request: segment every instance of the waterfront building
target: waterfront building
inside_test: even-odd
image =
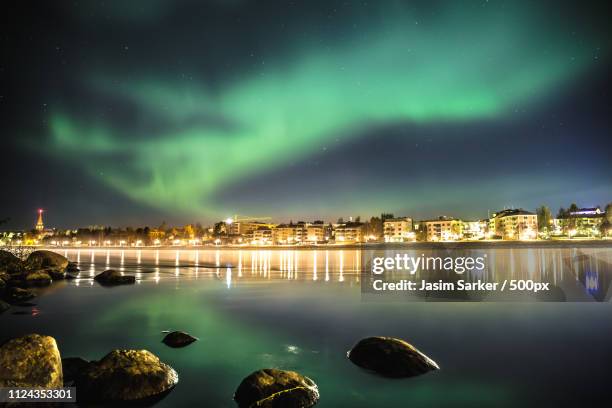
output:
[[[486,237],[488,229],[488,220],[477,220],[475,221],[462,221],[462,225],[463,239],[476,240],[484,239]]]
[[[280,224],[273,228],[272,233],[272,239],[275,244],[283,245],[287,245],[299,243],[297,229],[298,231],[298,225],[293,223],[288,224]],[[299,236],[303,235],[300,232]]]
[[[273,242],[273,229],[268,226],[261,226],[256,229],[252,231],[251,244],[254,245],[271,245]]]
[[[605,219],[606,214],[598,207],[594,208],[581,208],[575,211],[569,212],[565,217],[553,219],[553,235],[572,237],[597,237],[601,236],[601,227]]]
[[[523,240],[536,239],[538,230],[537,214],[520,209],[507,209],[493,214],[489,221],[489,232],[491,236],[507,240]]]
[[[364,236],[365,224],[359,222],[355,222],[351,221],[349,222],[336,224],[335,229],[335,243],[355,243],[364,242]]]
[[[385,219],[383,224],[384,240],[386,242],[396,242],[415,241],[415,234],[413,230],[413,220],[408,217],[401,217],[399,218],[389,218]]]
[[[229,235],[242,236],[247,236],[252,235],[254,231],[261,227],[272,228],[276,226],[276,224],[264,223],[263,222],[238,220],[238,221],[226,222],[227,226],[226,227]]]
[[[421,224],[426,230],[426,237],[427,241],[452,241],[462,239],[463,235],[463,221],[451,217],[441,216],[438,219],[422,221]]]
[[[303,244],[312,244],[328,242],[331,232],[329,225],[325,225],[323,221],[316,221],[312,223],[302,221],[296,222],[298,223],[280,224],[272,229],[272,241],[276,244],[282,245]]]
[[[328,226],[322,221],[316,221],[311,224],[306,224],[306,235],[305,242],[313,244],[326,242],[329,240],[330,232],[329,226]]]

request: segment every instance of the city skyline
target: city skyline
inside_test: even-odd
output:
[[[509,206],[488,211],[485,215],[473,218],[460,216],[455,212],[449,211],[426,217],[415,217],[409,213],[400,214],[387,211],[381,211],[377,214],[359,215],[344,215],[334,218],[297,216],[287,219],[280,219],[268,216],[254,217],[247,217],[243,215],[234,214],[227,217],[207,222],[199,220],[193,220],[183,223],[173,223],[165,219],[155,222],[140,224],[129,224],[121,225],[109,223],[98,223],[78,225],[63,225],[47,224],[46,218],[47,210],[39,207],[35,212],[35,223],[19,228],[9,228],[10,219],[0,219],[0,231],[26,231],[33,230],[40,231],[44,228],[49,228],[61,230],[70,230],[94,228],[157,228],[165,224],[168,228],[199,224],[205,227],[211,227],[218,223],[231,224],[235,222],[258,222],[264,224],[274,224],[278,225],[287,224],[322,222],[326,224],[333,224],[341,222],[367,222],[373,218],[385,219],[394,218],[409,218],[415,222],[423,222],[446,218],[465,221],[480,221],[489,219],[498,213],[510,210],[523,210],[535,213],[544,206],[550,211],[552,218],[558,218],[562,211],[570,211],[571,206],[575,206],[581,210],[588,210],[599,209],[604,213],[607,206],[612,205],[612,200],[605,205],[585,206],[579,205],[575,202],[555,209],[543,204],[533,209],[529,209],[518,206]],[[43,213],[45,220],[43,224]]]

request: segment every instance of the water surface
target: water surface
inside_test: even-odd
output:
[[[235,407],[232,396],[241,379],[256,369],[268,367],[296,370],[314,379],[321,389],[320,407],[498,407],[597,406],[595,400],[609,401],[609,366],[612,361],[612,317],[607,284],[612,261],[611,249],[547,249],[485,249],[494,260],[489,271],[516,276],[544,273],[561,281],[596,271],[597,293],[585,286],[585,295],[599,301],[576,303],[371,302],[362,301],[360,288],[361,254],[359,250],[182,250],[166,249],[120,250],[90,249],[59,251],[80,264],[79,279],[54,284],[29,307],[15,308],[1,316],[1,339],[34,332],[55,336],[62,355],[98,359],[113,348],[142,348],[150,350],[178,371],[181,383],[157,407]],[[390,380],[362,371],[346,359],[346,351],[360,338],[373,335],[397,336],[408,340],[439,363],[442,370],[411,379]],[[109,288],[100,287],[91,277],[109,267],[139,277],[137,285]],[[201,340],[184,349],[171,349],[161,343],[163,330],[186,330]]]

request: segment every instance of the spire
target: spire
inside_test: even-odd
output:
[[[35,228],[38,231],[43,231],[44,229],[44,225],[42,215],[43,211],[44,210],[40,209],[38,211],[38,219]]]

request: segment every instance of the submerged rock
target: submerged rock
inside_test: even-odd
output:
[[[95,276],[93,279],[102,285],[112,286],[115,285],[127,284],[131,284],[135,283],[135,276],[125,276],[121,275],[118,271],[110,269],[112,270],[107,270]]]
[[[3,344],[0,348],[0,387],[31,387],[58,388],[63,386],[62,364],[59,351],[54,337],[32,334],[26,336],[13,339]]]
[[[43,250],[39,250],[31,253],[28,257],[25,263],[29,270],[38,270],[44,268],[53,268],[61,270],[64,270],[68,264],[68,259],[61,255],[57,253],[51,251]]]
[[[0,314],[6,311],[10,308],[10,305],[7,303],[1,300],[0,301]]]
[[[256,407],[267,408],[306,408],[314,406],[319,401],[319,393],[317,385],[309,378],[293,371],[287,371],[276,369],[263,369],[253,373],[244,379],[238,387],[234,395],[234,399],[240,408]]]
[[[371,370],[381,375],[389,377],[410,377],[426,373],[430,371],[439,369],[437,363],[428,357],[413,346],[405,341],[400,339],[388,337],[371,337],[360,340],[347,354],[351,362],[365,369]]]
[[[34,298],[36,295],[32,290],[15,287],[10,287],[4,292],[4,297],[7,302],[12,304],[16,304],[24,302]]]
[[[113,350],[99,361],[88,363],[84,361],[71,361],[70,373],[81,396],[90,401],[127,401],[148,400],[165,396],[178,382],[178,375],[172,367],[160,361],[158,357],[146,350]]]
[[[35,271],[37,272],[32,272],[25,276],[25,285],[29,287],[38,287],[47,286],[51,284],[51,277],[46,272],[42,271]]]
[[[5,280],[0,277],[0,292],[1,292],[6,288],[7,284]]]
[[[198,339],[185,332],[179,331],[175,331],[166,335],[162,341],[165,344],[170,347],[177,348],[184,347],[198,340]]]

